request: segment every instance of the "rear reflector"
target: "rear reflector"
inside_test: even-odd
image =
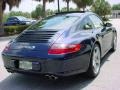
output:
[[[70,45],[62,44],[53,44],[51,48],[49,49],[48,54],[65,54],[72,53],[76,52],[80,50],[81,46],[80,44],[74,44]]]

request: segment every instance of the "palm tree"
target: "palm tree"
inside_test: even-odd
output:
[[[58,3],[58,12],[60,12],[60,1],[59,0],[57,1]]]
[[[49,2],[53,2],[55,0],[34,0],[36,1],[40,1],[38,2],[42,1],[43,5],[42,12],[43,10],[43,17],[46,17],[46,12],[45,14],[46,10],[46,3]]]
[[[71,0],[62,0],[65,1],[67,4],[67,11],[69,11],[69,4]]]
[[[86,10],[84,9],[88,6],[91,6],[93,4],[94,0],[72,0],[77,6],[77,7],[81,9],[82,8],[84,12]]]
[[[20,0],[0,0],[0,36],[4,34],[4,30],[2,21],[3,17],[3,14],[7,4],[9,5],[9,9],[11,10],[13,6],[17,6],[18,7],[20,2],[22,1]]]

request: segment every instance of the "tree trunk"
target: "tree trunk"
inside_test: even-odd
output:
[[[84,5],[83,7],[83,11],[87,11],[86,10],[87,5]]]
[[[46,16],[46,2],[47,1],[43,0],[43,18],[47,17]]]
[[[69,13],[69,0],[67,3],[67,10]]]
[[[58,0],[58,14],[60,11],[60,1]]]
[[[0,3],[0,36],[4,35],[4,30],[3,21],[2,23],[3,19],[3,12],[2,5],[3,1],[1,0]]]

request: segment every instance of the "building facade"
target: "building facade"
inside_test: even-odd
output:
[[[112,10],[112,18],[120,18],[120,10]]]

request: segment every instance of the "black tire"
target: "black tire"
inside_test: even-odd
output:
[[[117,34],[115,32],[112,45],[111,51],[113,52],[116,51],[117,43]]]
[[[91,58],[90,62],[89,67],[86,73],[85,73],[87,77],[92,78],[94,78],[99,74],[100,70],[101,57],[101,53],[99,45],[95,44],[93,50],[92,51]],[[97,71],[98,72],[95,72],[94,65],[93,66],[94,58],[94,54],[96,47],[99,51],[99,65]],[[97,54],[96,53],[96,55],[97,55]],[[95,61],[96,61],[96,60],[95,59]]]

